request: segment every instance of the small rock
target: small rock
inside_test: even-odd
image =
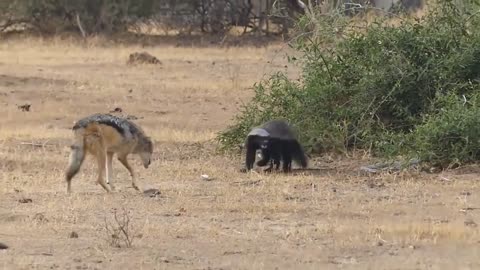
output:
[[[26,110],[26,112],[30,111],[31,104],[25,104],[17,106],[17,108],[25,112]]]
[[[208,181],[212,181],[214,179],[212,178],[211,178],[207,175],[206,174],[202,174],[201,176],[202,180]]]
[[[174,214],[172,215],[177,217],[180,216],[184,213],[186,213],[186,209],[182,207],[178,210],[178,212]]]
[[[470,196],[471,194],[471,192],[465,191],[464,191],[459,194],[465,196]]]
[[[148,189],[143,191],[144,195],[148,197],[152,197],[151,198],[159,196],[161,193],[158,189],[154,188],[150,188]]]
[[[131,65],[134,64],[162,64],[160,60],[159,60],[154,56],[146,52],[136,52],[129,55],[129,60],[128,58],[127,64]]]
[[[465,213],[468,211],[471,211],[476,209],[477,208],[469,207],[465,207],[467,208],[463,208],[458,211]]]
[[[0,242],[0,250],[8,249],[9,247],[5,244]]]
[[[79,237],[78,233],[77,233],[74,231],[73,231],[69,234],[69,238],[78,238]]]
[[[378,241],[376,244],[376,246],[382,246],[385,244],[381,241]]]
[[[32,199],[28,198],[21,198],[23,199],[19,199],[18,202],[21,203],[32,203],[33,202]]]
[[[478,226],[477,223],[472,220],[466,220],[464,223],[465,226],[473,227],[477,227]]]
[[[164,263],[168,263],[171,261],[167,259],[168,258],[163,257],[159,259],[161,260],[160,261]]]
[[[34,215],[33,219],[39,222],[48,222],[48,220],[42,213],[38,213]]]
[[[154,111],[154,113],[161,115],[169,114],[168,113],[168,111]]]
[[[402,216],[406,214],[404,211],[397,211],[393,213],[393,216]]]
[[[409,247],[407,248],[414,250],[418,248],[414,245],[409,245]]]
[[[132,115],[127,115],[126,118],[128,120],[134,120],[143,119],[143,117],[139,117]]]
[[[121,109],[123,108],[117,107],[115,108],[113,109],[115,110],[111,110],[110,113],[120,113],[124,110]]]

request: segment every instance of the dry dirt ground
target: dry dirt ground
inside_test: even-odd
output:
[[[285,69],[285,45],[271,45],[266,47],[234,48],[152,47],[83,45],[69,41],[26,40],[0,42],[0,241],[11,248],[0,251],[0,269],[480,269],[480,210],[479,167],[475,166],[438,174],[416,173],[385,174],[370,176],[358,174],[358,167],[371,161],[363,157],[330,159],[322,156],[311,161],[311,166],[321,169],[286,176],[281,174],[240,173],[241,155],[226,156],[215,154],[215,134],[230,124],[241,103],[252,96],[251,86],[265,74]],[[73,122],[78,118],[97,112],[108,112],[119,106],[125,115],[134,115],[155,142],[154,162],[149,169],[142,168],[138,157],[130,156],[142,186],[159,188],[162,194],[150,198],[132,189],[127,171],[115,160],[113,177],[118,191],[108,195],[96,182],[94,162],[90,157],[73,182],[73,194],[67,196],[63,173],[66,166]],[[130,53],[145,50],[159,58],[162,65],[127,66],[126,62]],[[114,231],[124,226],[132,247],[126,247],[124,233]],[[31,103],[30,111],[22,111],[17,106]],[[299,69],[288,67],[291,76],[296,77]],[[201,174],[209,174],[209,181],[202,179]],[[113,218],[116,210],[118,221]]]

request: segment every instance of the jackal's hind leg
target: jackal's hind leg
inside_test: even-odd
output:
[[[113,164],[113,157],[114,153],[112,152],[107,152],[107,156],[106,169],[107,171],[106,176],[107,176],[106,180],[106,184],[108,184],[113,192],[115,189],[114,185],[112,181],[113,169],[112,162]]]
[[[139,190],[139,188],[136,181],[136,177],[132,168],[129,164],[126,155],[119,155],[118,158],[119,161],[126,167],[130,174],[132,179],[132,187],[137,190]]]
[[[98,178],[97,182],[108,192],[110,192],[110,190],[103,177],[105,172],[106,157],[105,153],[101,152],[103,153],[98,153],[98,155],[96,156],[98,164]]]
[[[105,150],[104,144],[101,137],[95,134],[93,134],[88,136],[87,141],[89,145],[89,149],[92,154],[94,155],[97,160],[98,170],[98,176],[97,181],[107,192],[111,192],[109,188],[105,182],[104,177],[103,178],[107,165],[107,154]]]

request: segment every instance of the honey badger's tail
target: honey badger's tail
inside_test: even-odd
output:
[[[85,158],[85,146],[84,137],[81,131],[76,129],[75,134],[75,141],[71,146],[71,150],[69,159],[69,163],[67,169],[65,173],[65,179],[67,182],[67,192],[70,193],[71,191],[71,181],[74,176],[78,173]]]
[[[308,159],[304,152],[303,148],[297,140],[293,140],[291,146],[291,151],[293,159],[303,168],[306,168],[308,165]]]

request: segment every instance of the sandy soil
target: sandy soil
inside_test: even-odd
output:
[[[163,46],[142,48],[131,45],[100,46],[95,44],[83,45],[61,40],[47,41],[29,40],[0,42],[0,241],[11,248],[0,251],[0,268],[5,269],[479,269],[480,186],[478,179],[480,168],[475,166],[438,174],[407,172],[366,176],[358,173],[358,167],[372,161],[360,156],[336,158],[319,157],[312,160],[311,166],[318,169],[287,176],[280,174],[239,173],[243,158],[239,155],[223,156],[215,152],[215,134],[230,124],[240,105],[252,96],[252,85],[271,72],[286,70],[295,78],[299,69],[287,65],[284,46],[229,48],[194,48]],[[124,114],[139,117],[137,121],[155,141],[154,162],[148,170],[141,167],[139,157],[130,156],[143,188],[158,188],[162,193],[152,198],[130,188],[128,172],[114,161],[114,178],[118,191],[108,195],[96,182],[94,162],[90,157],[73,182],[73,194],[67,196],[63,175],[67,162],[73,122],[78,118],[97,112],[108,112],[118,106]],[[159,58],[162,65],[127,66],[128,54],[136,51],[147,51]],[[124,226],[132,247],[126,247],[124,234],[113,231]],[[17,106],[31,103],[30,111],[22,111]],[[202,180],[201,174],[210,175],[210,181]]]

